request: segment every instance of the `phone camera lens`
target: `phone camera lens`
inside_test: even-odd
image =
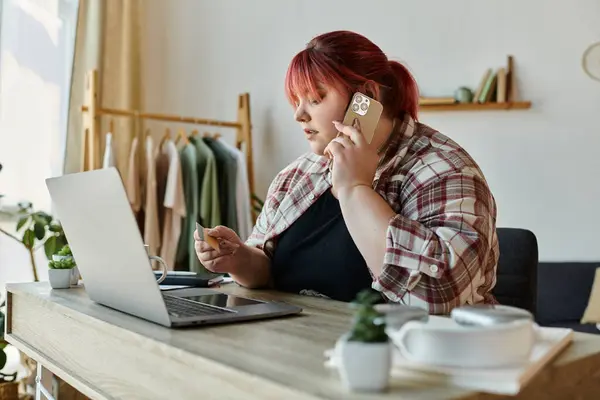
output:
[[[355,99],[356,102],[358,103],[362,102],[362,97],[360,96],[356,96]]]
[[[359,110],[359,105],[357,104],[353,104],[352,106],[352,110],[356,112],[357,111]]]
[[[369,106],[365,103],[362,103],[360,107],[362,109],[360,110],[366,111],[368,107]]]

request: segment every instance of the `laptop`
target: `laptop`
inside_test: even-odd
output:
[[[143,239],[134,214],[131,208],[121,177],[116,168],[107,168],[65,175],[47,179],[46,184],[80,272],[89,298],[94,302],[167,327],[180,327],[207,324],[227,323],[276,317],[302,312],[300,307],[285,303],[258,300],[236,296],[205,287],[186,288],[166,291],[160,289],[144,246]]]

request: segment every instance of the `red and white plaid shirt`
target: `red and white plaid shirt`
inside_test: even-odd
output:
[[[494,198],[479,167],[463,148],[444,135],[406,115],[390,137],[373,182],[373,189],[384,198],[397,215],[390,220],[387,232],[387,247],[380,276],[374,280],[372,287],[382,293],[391,301],[425,308],[432,314],[447,314],[455,307],[468,303],[496,303],[495,299],[490,292],[496,282],[496,270],[499,252],[496,230],[496,206]],[[315,202],[318,197],[332,186],[328,158],[309,153],[302,156],[281,171],[270,185],[263,209],[246,244],[263,249],[269,257],[276,245],[277,236],[284,231]]]

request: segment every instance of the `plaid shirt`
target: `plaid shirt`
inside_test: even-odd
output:
[[[496,303],[491,291],[496,282],[496,270],[499,252],[496,230],[496,204],[481,170],[465,150],[446,136],[406,116],[391,135],[373,181],[373,189],[384,198],[396,214],[389,222],[381,275],[374,280],[372,287],[385,295],[389,301],[422,307],[432,314],[448,314],[454,307],[468,303]],[[302,156],[281,171],[270,185],[263,209],[247,244],[261,249],[271,256],[279,234],[284,231],[315,202],[318,197],[331,187],[331,176],[328,159],[311,153]]]

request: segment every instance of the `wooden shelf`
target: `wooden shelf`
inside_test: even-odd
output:
[[[531,102],[527,101],[521,101],[519,102],[515,102],[497,103],[493,102],[487,103],[466,103],[444,104],[439,104],[419,105],[419,111],[477,111],[500,110],[506,110],[529,109],[531,106]]]

